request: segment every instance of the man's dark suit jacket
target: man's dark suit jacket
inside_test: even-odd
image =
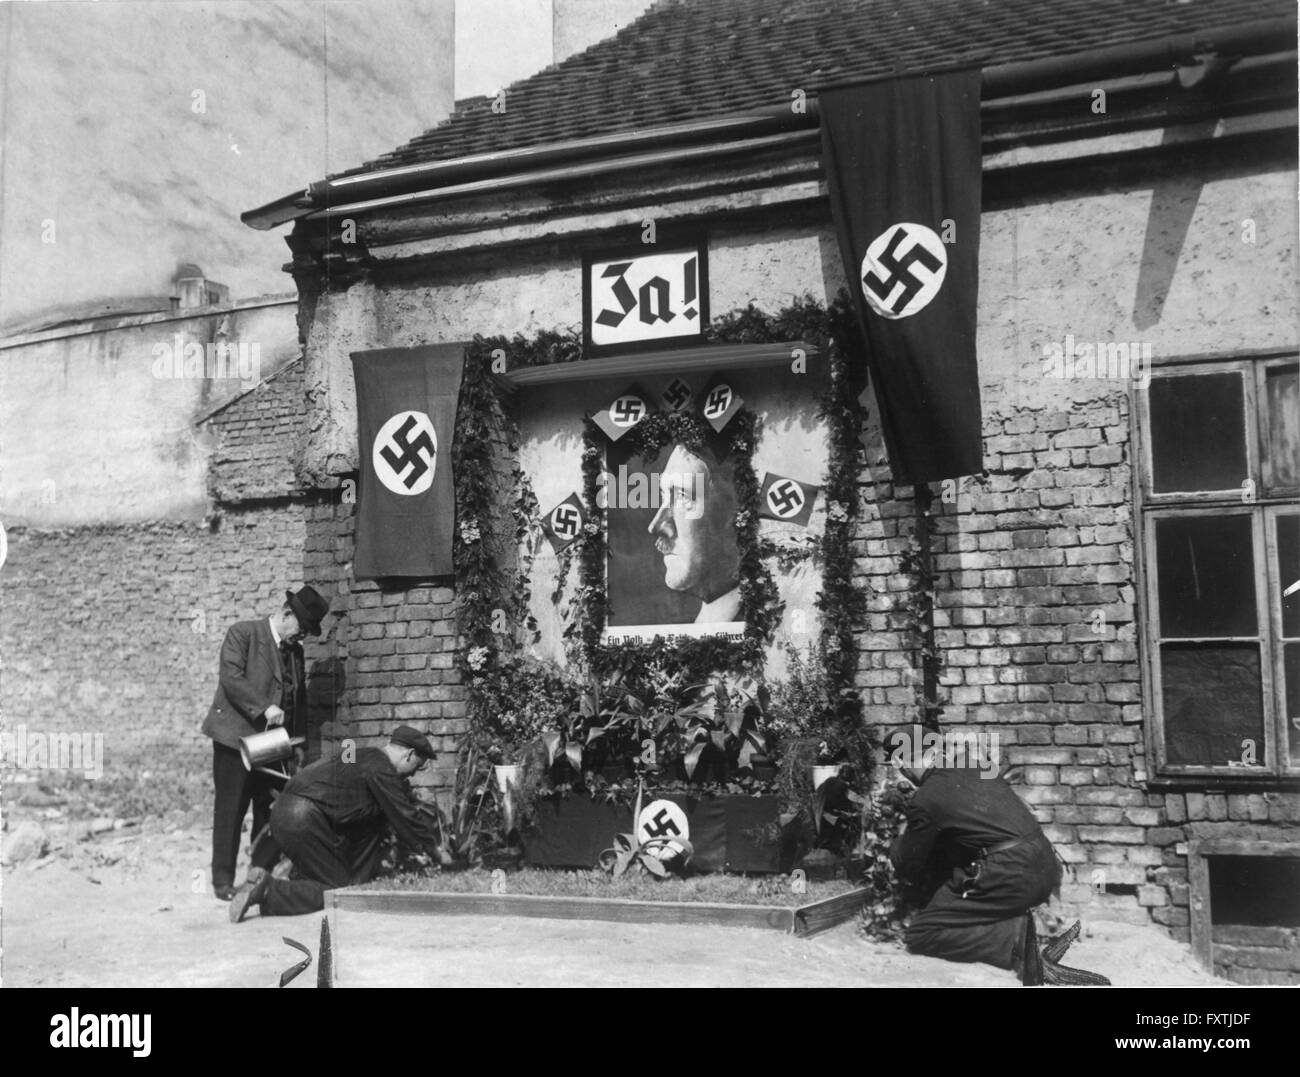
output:
[[[280,657],[268,620],[237,622],[227,631],[220,653],[219,681],[213,702],[202,726],[202,732],[220,744],[238,750],[240,738],[262,731],[266,728],[264,712],[271,705],[283,706],[283,678]],[[298,674],[295,706],[286,708],[285,726],[291,737],[305,735],[305,678],[301,645],[294,644],[290,648]]]

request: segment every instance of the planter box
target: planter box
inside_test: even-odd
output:
[[[777,797],[694,797],[676,793],[662,796],[647,794],[645,804],[656,798],[679,804],[687,818],[694,854],[691,866],[701,872],[789,872],[793,859],[793,848],[779,825],[779,803]],[[615,835],[633,831],[632,809],[594,801],[580,794],[569,797],[538,800],[533,823],[523,832],[526,865],[588,869],[597,865],[601,851],[613,847]]]

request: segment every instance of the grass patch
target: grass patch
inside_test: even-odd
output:
[[[797,907],[854,890],[858,883],[845,880],[807,882],[804,894],[794,893],[788,876],[750,877],[716,874],[661,879],[630,872],[616,879],[599,870],[575,871],[528,868],[506,874],[507,894],[555,897],[610,898],[644,901],[684,902]],[[463,871],[423,873],[407,872],[376,879],[355,889],[391,891],[491,894],[492,872],[482,868]]]

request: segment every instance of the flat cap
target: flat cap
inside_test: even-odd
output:
[[[421,757],[428,760],[433,760],[437,758],[437,754],[427,736],[408,725],[401,725],[390,734],[390,742],[412,749]]]

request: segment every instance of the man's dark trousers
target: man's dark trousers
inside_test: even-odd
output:
[[[240,752],[213,741],[214,818],[213,833],[212,886],[233,885],[234,881],[243,820],[251,802],[253,809],[252,836],[256,837],[270,818],[272,794],[278,783],[268,775],[248,771],[243,764]],[[254,851],[253,866],[268,868],[274,864],[277,852],[271,843],[265,842]]]
[[[1014,951],[1025,930],[1024,914],[1034,907],[1047,901],[1061,880],[1061,868],[1050,842],[1042,834],[1015,846],[975,860],[969,868],[957,868],[924,909],[914,915],[906,931],[906,945],[911,952],[942,957],[955,961],[985,962],[1001,968],[1011,967]]]
[[[288,880],[272,879],[261,905],[262,916],[297,915],[318,911],[324,908],[323,891],[369,881],[376,871],[384,829],[381,823],[347,828],[336,828],[321,808],[312,800],[283,791],[277,798],[271,813],[271,828],[277,845],[294,863],[293,877]]]

